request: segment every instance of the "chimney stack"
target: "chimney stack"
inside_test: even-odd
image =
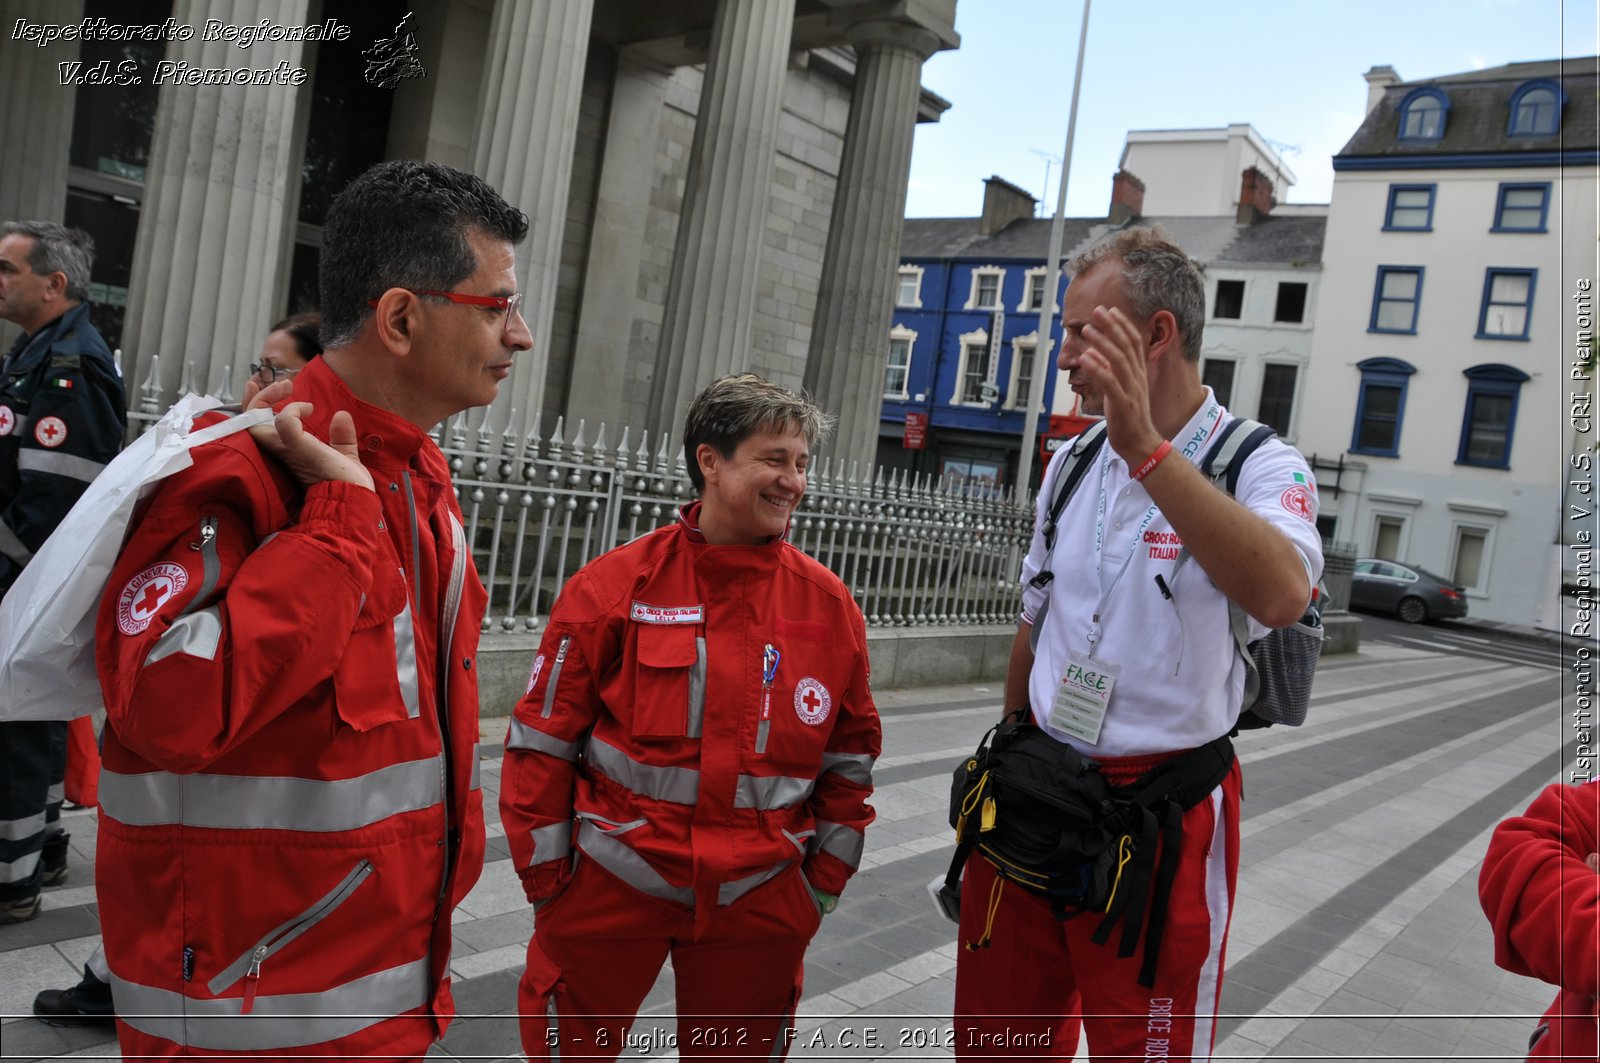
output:
[[[1120,170],[1114,175],[1112,194],[1108,217],[1109,222],[1114,225],[1119,225],[1142,215],[1145,185],[1139,178],[1125,170]]]
[[[986,180],[982,215],[980,221],[980,235],[989,236],[998,232],[1017,219],[1033,217],[1037,200],[1023,189],[997,176],[992,176]]]
[[[1375,65],[1363,75],[1369,86],[1366,108],[1366,113],[1370,114],[1382,98],[1389,87],[1401,83],[1401,79],[1393,67],[1388,65]]]
[[[1236,220],[1240,224],[1250,224],[1267,217],[1274,203],[1271,180],[1256,167],[1252,166],[1243,171]]]

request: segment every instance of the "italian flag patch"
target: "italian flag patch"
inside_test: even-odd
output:
[[[74,382],[68,378],[56,378],[50,382],[53,386],[70,390],[74,388]]]

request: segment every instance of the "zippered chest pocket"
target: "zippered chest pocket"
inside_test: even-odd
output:
[[[705,641],[698,625],[678,625],[636,624],[634,683],[632,706],[632,736],[643,739],[696,737],[700,735],[705,695],[706,656]]]
[[[374,868],[370,860],[363,859],[328,893],[304,911],[276,927],[207,983],[207,988],[215,997],[245,979],[245,986],[240,1014],[248,1014],[252,1011],[266,962],[288,945],[331,915],[349,899],[373,872]]]

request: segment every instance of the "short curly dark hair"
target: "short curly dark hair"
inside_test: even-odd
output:
[[[528,234],[528,219],[478,176],[440,164],[413,160],[390,160],[373,166],[346,186],[334,199],[324,221],[320,262],[320,288],[323,344],[330,348],[351,343],[372,311],[368,302],[395,286],[417,290],[449,290],[479,268],[467,235],[473,230],[516,244]]]

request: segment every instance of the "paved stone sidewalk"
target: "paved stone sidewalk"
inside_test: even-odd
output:
[[[1359,654],[1324,661],[1308,727],[1247,734],[1238,741],[1246,776],[1243,856],[1219,1029],[1217,1059],[1521,1059],[1533,1021],[1554,995],[1548,987],[1495,969],[1489,932],[1476,900],[1476,875],[1489,830],[1560,775],[1557,671],[1373,643]],[[810,949],[793,1058],[950,1057],[956,947],[954,927],[935,916],[924,886],[944,871],[951,849],[945,816],[950,768],[995,717],[1000,692],[971,685],[881,693],[886,753],[878,764],[877,822],[870,831],[862,870]],[[92,812],[69,813],[71,884],[47,894],[45,915],[33,923],[0,930],[0,1030],[5,1058],[106,1057],[116,1047],[106,1031],[55,1030],[24,1016],[38,988],[72,984],[95,939]],[[442,1058],[499,1059],[516,1053],[515,986],[532,920],[494,821],[483,879],[456,915],[453,966],[462,1016],[435,1054]],[[651,993],[625,1058],[673,1057],[670,969]],[[498,747],[505,721],[485,720],[483,778],[491,819],[499,782]]]

